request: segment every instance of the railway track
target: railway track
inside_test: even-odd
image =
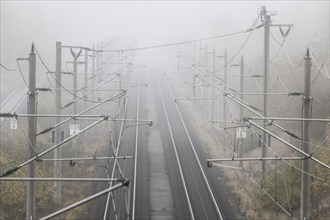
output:
[[[171,148],[169,158],[168,163],[176,163],[169,172],[175,173],[170,181],[178,183],[173,185],[177,185],[180,183],[179,189],[180,187],[184,193],[184,198],[182,198],[182,194],[174,200],[179,202],[181,206],[185,207],[181,214],[183,217],[191,219],[223,219],[223,215],[220,210],[215,196],[200,160],[186,125],[183,119],[180,110],[174,100],[173,94],[165,78],[159,75],[153,81],[158,94],[156,98],[160,100],[160,106],[158,103],[158,112],[163,115],[162,119],[163,129],[169,130],[166,134],[170,140],[170,146],[165,147]]]

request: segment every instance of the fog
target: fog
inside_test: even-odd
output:
[[[68,219],[79,219],[101,214],[100,210],[108,210],[110,218],[136,216],[145,220],[144,214],[157,219],[153,211],[166,214],[173,209],[178,217],[196,213],[196,218],[203,219],[218,216],[212,204],[221,201],[230,202],[235,211],[252,219],[263,216],[264,199],[257,199],[254,187],[240,176],[227,172],[224,178],[215,173],[206,178],[199,158],[207,156],[258,157],[262,148],[271,157],[302,156],[277,141],[281,138],[296,146],[304,146],[320,143],[311,154],[306,149],[305,159],[314,159],[320,155],[322,163],[330,158],[323,157],[328,151],[321,145],[326,142],[325,123],[308,126],[301,122],[280,121],[276,127],[285,129],[274,129],[272,120],[261,125],[279,137],[260,139],[260,131],[251,127],[251,122],[242,119],[256,115],[295,118],[305,117],[329,118],[330,111],[329,40],[330,0],[316,1],[143,1],[73,1],[38,0],[22,1],[0,0],[0,114],[0,147],[5,159],[0,164],[0,176],[8,175],[35,160],[42,161],[40,157],[58,147],[59,137],[71,135],[73,144],[63,141],[63,155],[68,158],[84,155],[92,156],[113,155],[105,164],[82,163],[70,161],[62,170],[59,160],[42,171],[47,176],[55,172],[54,177],[77,176],[109,176],[112,169],[110,190],[115,190],[114,180],[126,188],[111,197],[112,207],[103,209],[103,202],[95,203],[89,212],[87,206],[68,214]],[[263,192],[268,187],[276,189],[274,194],[271,190],[267,195],[277,197],[271,200],[285,208],[280,199],[284,199],[295,219],[299,217],[298,202],[299,182],[293,175],[293,167],[281,173],[276,160],[268,166],[270,171],[276,166],[275,183],[270,179],[261,182]],[[51,187],[38,187],[42,196],[37,207],[39,216],[71,203],[100,188],[95,185],[66,185],[63,189],[63,198],[61,202],[58,196],[61,192],[61,184],[53,184],[56,197],[53,201]],[[312,182],[313,213],[324,216],[329,212],[329,200],[324,192],[329,191],[323,181],[330,177],[317,166],[311,166],[311,175],[316,182]],[[7,193],[0,202],[9,208],[3,216],[11,215],[24,216],[23,187],[8,185],[2,192]],[[28,59],[16,60],[20,58],[28,58],[33,43],[36,50],[37,94],[31,89],[28,94],[29,64]],[[260,21],[271,14],[269,72],[264,71],[264,24],[269,22]],[[307,47],[311,49],[312,65],[311,76],[312,82],[311,95],[302,91],[304,87],[304,67],[308,77],[308,59],[303,63]],[[61,69],[54,75],[56,42],[61,42],[63,46],[79,46],[74,49],[61,48]],[[247,169],[231,166],[253,178],[262,175],[258,161]],[[92,116],[83,122],[75,122],[82,110],[102,119],[91,125]],[[25,118],[22,125],[7,113],[29,112],[29,124]],[[239,127],[248,127],[245,141],[236,135],[237,131],[232,125]],[[79,126],[86,131],[102,120],[109,121],[102,127],[96,127],[82,135],[77,131]],[[291,172],[291,195],[289,200],[286,176]],[[136,129],[145,125],[144,119],[155,121],[152,128]],[[118,156],[126,153],[135,159],[118,162]],[[75,115],[62,122],[58,123],[65,114]],[[164,201],[164,193],[167,197],[169,192],[173,192],[173,198]],[[304,176],[309,175],[309,170],[304,160]],[[37,109],[27,111],[27,106],[33,107],[35,98]],[[229,183],[222,193],[219,189],[224,182]],[[190,100],[179,106],[177,100],[186,100],[186,96]],[[127,190],[126,179],[135,184]],[[43,118],[42,114],[55,114],[56,117]],[[267,13],[260,14],[261,7],[266,5]],[[37,119],[37,135],[32,122]],[[27,201],[27,217],[32,209]],[[59,151],[54,154],[54,159],[62,157]],[[29,149],[31,160],[22,149]],[[218,121],[222,123],[209,125],[210,120]],[[83,50],[79,47],[94,48],[98,50]],[[274,203],[267,206],[276,212]],[[231,190],[236,194],[227,200]],[[31,186],[27,198],[34,193]],[[230,213],[227,205],[220,207]],[[73,70],[73,55],[77,64]],[[306,129],[311,130],[311,138],[307,134]],[[210,185],[214,190],[218,197],[214,197]],[[193,203],[188,205],[189,195]],[[189,111],[179,113],[181,108]],[[28,136],[24,133],[28,125]],[[285,183],[283,188],[277,181]],[[36,136],[39,142],[33,143]],[[244,62],[239,63],[243,55]],[[56,81],[61,75],[61,82]],[[181,169],[179,156],[183,165]],[[122,163],[124,169],[118,168]]]
[[[1,1],[1,64],[11,68],[16,67],[16,57],[27,57],[31,47],[31,43],[34,42],[48,65],[54,69],[55,53],[55,42],[60,41],[65,45],[75,45],[91,47],[100,40],[109,39],[112,43],[110,48],[119,49],[156,45],[205,38],[245,30],[251,27],[258,15],[257,10],[264,5],[270,10],[274,10],[278,12],[277,16],[272,17],[273,23],[280,24],[294,24],[286,41],[289,51],[293,53],[305,50],[312,41],[325,41],[325,45],[329,45],[329,1],[178,1],[162,1],[158,2],[142,1]],[[217,44],[217,50],[221,51],[228,47],[229,54],[233,54],[244,41],[247,34],[223,38],[205,42],[211,48]],[[241,53],[250,59],[262,56],[263,50],[263,29],[258,29],[252,36],[248,44]],[[273,27],[272,32],[276,38],[281,39],[278,27]],[[271,56],[279,47],[271,41]]]

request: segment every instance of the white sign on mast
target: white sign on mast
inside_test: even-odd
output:
[[[11,118],[11,126],[10,124],[11,129],[17,129],[17,123],[18,125],[17,118],[13,117],[11,117]]]
[[[236,133],[236,137],[237,139],[242,138],[246,138],[246,132],[247,128],[245,127],[238,127]]]
[[[80,125],[78,124],[70,124],[70,134],[71,136],[76,134],[79,133],[80,129]]]

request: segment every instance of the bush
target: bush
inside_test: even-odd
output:
[[[275,169],[269,171],[265,177],[261,184],[262,188],[282,206],[292,214],[299,218],[300,202],[301,176],[301,172],[289,165],[285,164]],[[311,212],[314,219],[326,217],[329,209],[330,179],[330,171],[317,163],[311,161],[310,166],[310,173],[316,177],[311,177],[311,205],[312,207]],[[254,196],[258,208],[276,213],[282,210],[259,188],[254,190],[253,196]],[[328,127],[327,135],[328,141],[322,144],[313,155],[315,157],[327,164],[330,164],[330,156],[329,152],[330,148],[330,131]],[[301,166],[301,162],[292,163],[295,167],[300,168]],[[311,152],[316,148],[314,147]]]

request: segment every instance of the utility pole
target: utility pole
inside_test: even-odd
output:
[[[79,55],[80,57],[81,49],[80,52],[77,54],[75,54],[71,49],[71,53],[72,53],[74,59],[73,60],[73,66],[74,64],[73,69],[73,96],[74,94],[73,100],[75,100],[77,96],[77,62]],[[77,103],[78,102],[74,101],[73,106],[73,114],[76,114],[77,112]]]
[[[211,103],[211,114],[210,118],[211,120],[215,120],[215,100],[216,102],[215,97],[215,88],[213,85],[211,88],[211,95],[212,93],[211,98],[212,96]],[[212,70],[212,74],[215,75],[216,58],[216,54],[215,45],[213,48],[213,57]],[[212,77],[212,83],[215,83],[214,77]]]
[[[308,174],[310,171],[309,158],[305,158],[302,162],[301,183],[301,201],[300,220],[309,220],[311,216],[311,208],[310,187],[311,187],[310,182],[310,177]],[[303,108],[303,118],[309,119],[311,115],[311,75],[311,65],[312,67],[311,59],[309,53],[309,49],[307,49],[306,56],[304,59],[305,69],[304,87]],[[310,154],[310,148],[309,144],[310,140],[310,122],[307,120],[303,122],[303,140],[302,149],[305,153]]]
[[[180,75],[179,76],[180,73],[180,54],[178,54],[177,65],[177,70],[178,78]]]
[[[272,12],[268,13],[265,6],[263,6],[260,12],[261,18],[263,22],[264,30],[264,64],[263,69],[264,73],[263,75],[264,83],[263,94],[264,92],[263,101],[263,117],[267,117],[268,114],[267,109],[268,101],[267,97],[268,89],[269,67],[269,53],[270,41],[269,43],[270,27],[273,26],[278,26],[280,29],[283,36],[284,38],[288,35],[290,27],[292,27],[292,24],[270,24],[272,23],[271,18],[271,16],[276,14],[276,12]],[[267,147],[270,147],[270,135],[268,135],[264,130],[262,138],[262,157],[265,158],[267,157]],[[267,166],[267,161],[263,159],[262,164],[262,177],[263,179],[267,170],[266,164]],[[280,27],[285,26],[289,28],[285,34],[282,33],[282,29]],[[263,120],[264,125],[263,128],[266,129],[267,124],[267,120]]]
[[[207,88],[203,86],[204,82],[203,81],[201,86],[202,90],[202,110],[206,115],[207,117],[208,115],[208,101],[205,97],[207,96]],[[207,44],[205,44],[204,59],[204,67],[207,73],[208,70],[208,49]],[[204,111],[203,109],[204,106]]]
[[[56,83],[55,87],[56,87],[55,99],[56,119],[56,124],[59,124],[61,121],[60,114],[61,116],[61,86],[60,88],[61,82],[61,64],[62,60],[61,51],[61,42],[56,42],[56,67],[55,71]],[[54,178],[60,178],[61,176],[61,163],[62,162],[57,159],[61,159],[61,148],[55,148],[54,153]],[[61,181],[55,181],[54,184],[55,191],[54,192],[55,201],[58,203],[62,202],[61,201]],[[55,144],[57,144],[61,142],[61,129],[58,125],[55,129]]]
[[[29,55],[29,81],[28,104],[28,114],[36,114],[36,92],[37,94],[36,87],[36,55],[34,51],[34,44],[32,44],[31,52]],[[35,181],[27,181],[27,189],[26,212],[26,219],[35,219],[36,215],[36,207],[35,202],[36,198],[35,193]],[[28,117],[28,157],[33,158],[37,152],[34,151],[36,144],[36,131],[37,117]],[[35,161],[34,161],[27,165],[27,176],[33,178],[35,177]]]
[[[270,15],[267,14],[266,8],[267,7],[263,6],[261,12],[262,19],[264,19],[264,64],[263,69],[264,73],[263,77],[264,81],[263,94],[264,92],[263,99],[263,116],[267,118],[267,101],[268,103],[267,97],[268,87],[269,67],[269,42],[270,24],[271,22]],[[266,158],[267,156],[267,147],[269,147],[269,138],[268,134],[264,131],[263,133],[262,154],[262,158]],[[266,160],[262,160],[262,179],[264,179],[265,174],[267,170],[266,164]],[[267,120],[264,120],[263,122],[264,126],[263,124],[264,129],[266,129]]]
[[[201,69],[202,65],[202,46],[200,42],[199,47],[199,69]],[[197,96],[199,99],[197,102],[197,103],[201,109],[201,99],[200,101],[201,93],[201,86],[198,86],[197,89]],[[202,74],[201,70],[199,70],[199,74]]]
[[[95,57],[96,64],[95,68],[96,67],[95,71],[96,70],[95,72],[97,76],[97,80],[100,81],[100,75],[98,75],[99,71],[100,63],[99,65],[100,61],[100,53],[96,53],[96,59]],[[100,50],[99,41],[98,42],[96,46],[96,49],[97,51]]]
[[[240,65],[240,99],[243,100],[244,86],[244,60],[242,55]],[[244,139],[242,138],[240,138],[239,141],[239,149],[238,154],[239,152],[239,158],[243,158],[243,143]],[[243,118],[243,108],[241,104],[240,106],[240,120],[244,119]],[[241,166],[243,166],[243,161],[241,161]]]
[[[85,50],[85,58],[84,73],[84,88],[87,88],[88,72],[88,50]],[[87,102],[84,102],[84,108],[87,109]]]
[[[121,57],[120,66],[120,70],[118,71],[119,75],[119,90],[122,90],[122,74],[123,76],[122,71],[122,65],[124,58],[124,53],[125,52],[121,51]],[[104,55],[105,57],[106,58],[106,54]],[[106,62],[106,59],[105,60],[104,62]]]
[[[103,68],[104,62],[104,57],[105,59],[104,54],[104,53],[103,51],[100,55],[100,63],[101,71],[100,71],[102,75],[104,72]],[[100,49],[103,50],[104,50],[103,39],[100,44]],[[119,57],[119,52],[118,54],[118,59]],[[119,61],[118,63],[118,68],[119,66]],[[118,69],[119,71],[119,68]]]
[[[95,70],[95,64],[96,54],[94,44],[93,44],[92,59],[92,78],[93,76],[92,90],[94,89],[94,83],[96,79]],[[94,92],[93,93],[94,95]]]
[[[194,103],[196,106],[196,98],[195,100],[196,96],[196,78],[195,74],[196,76],[195,72],[196,68],[195,67],[197,66],[196,53],[196,43],[194,43],[193,46],[194,46],[193,51],[193,59],[194,61],[193,68],[194,66],[193,71],[193,91]]]
[[[84,65],[85,63],[84,68],[84,88],[86,89],[88,85],[87,83],[88,79],[88,50],[85,50],[85,60]],[[87,145],[85,145],[85,156],[87,156]],[[87,109],[87,103],[85,100],[84,105],[84,109]],[[84,137],[86,138],[87,137],[87,133],[84,133]],[[85,121],[84,124],[85,125],[89,124]],[[86,96],[83,97],[87,98]]]
[[[119,78],[118,88],[120,91],[122,87],[121,83],[122,85],[121,80],[121,69],[120,71],[121,65],[120,65],[121,63],[120,58],[122,58],[122,56],[120,56],[121,53],[122,52],[118,51],[117,64],[117,73],[119,74],[118,78]],[[104,61],[102,59],[102,65],[103,67],[103,62],[104,62],[106,62],[106,58],[105,57]],[[103,56],[103,55],[105,56],[105,54],[102,53],[102,58]],[[120,102],[117,103],[120,105]]]
[[[72,47],[71,49],[71,53],[74,59],[73,60],[74,69],[73,72],[73,114],[76,115],[77,113],[77,99],[76,101],[77,95],[77,68],[78,58],[80,55],[82,51],[82,49],[80,49],[80,50],[77,54],[73,52]],[[77,145],[77,136],[73,141],[73,150],[75,153],[77,158],[77,150],[78,152]]]
[[[224,82],[223,87],[226,92],[227,90],[227,86],[226,88],[227,84],[227,49],[225,50],[224,59]],[[226,99],[224,96],[223,103],[223,115],[224,127],[227,127],[227,122],[226,124],[227,119],[226,114],[226,107],[227,109],[226,103]]]

